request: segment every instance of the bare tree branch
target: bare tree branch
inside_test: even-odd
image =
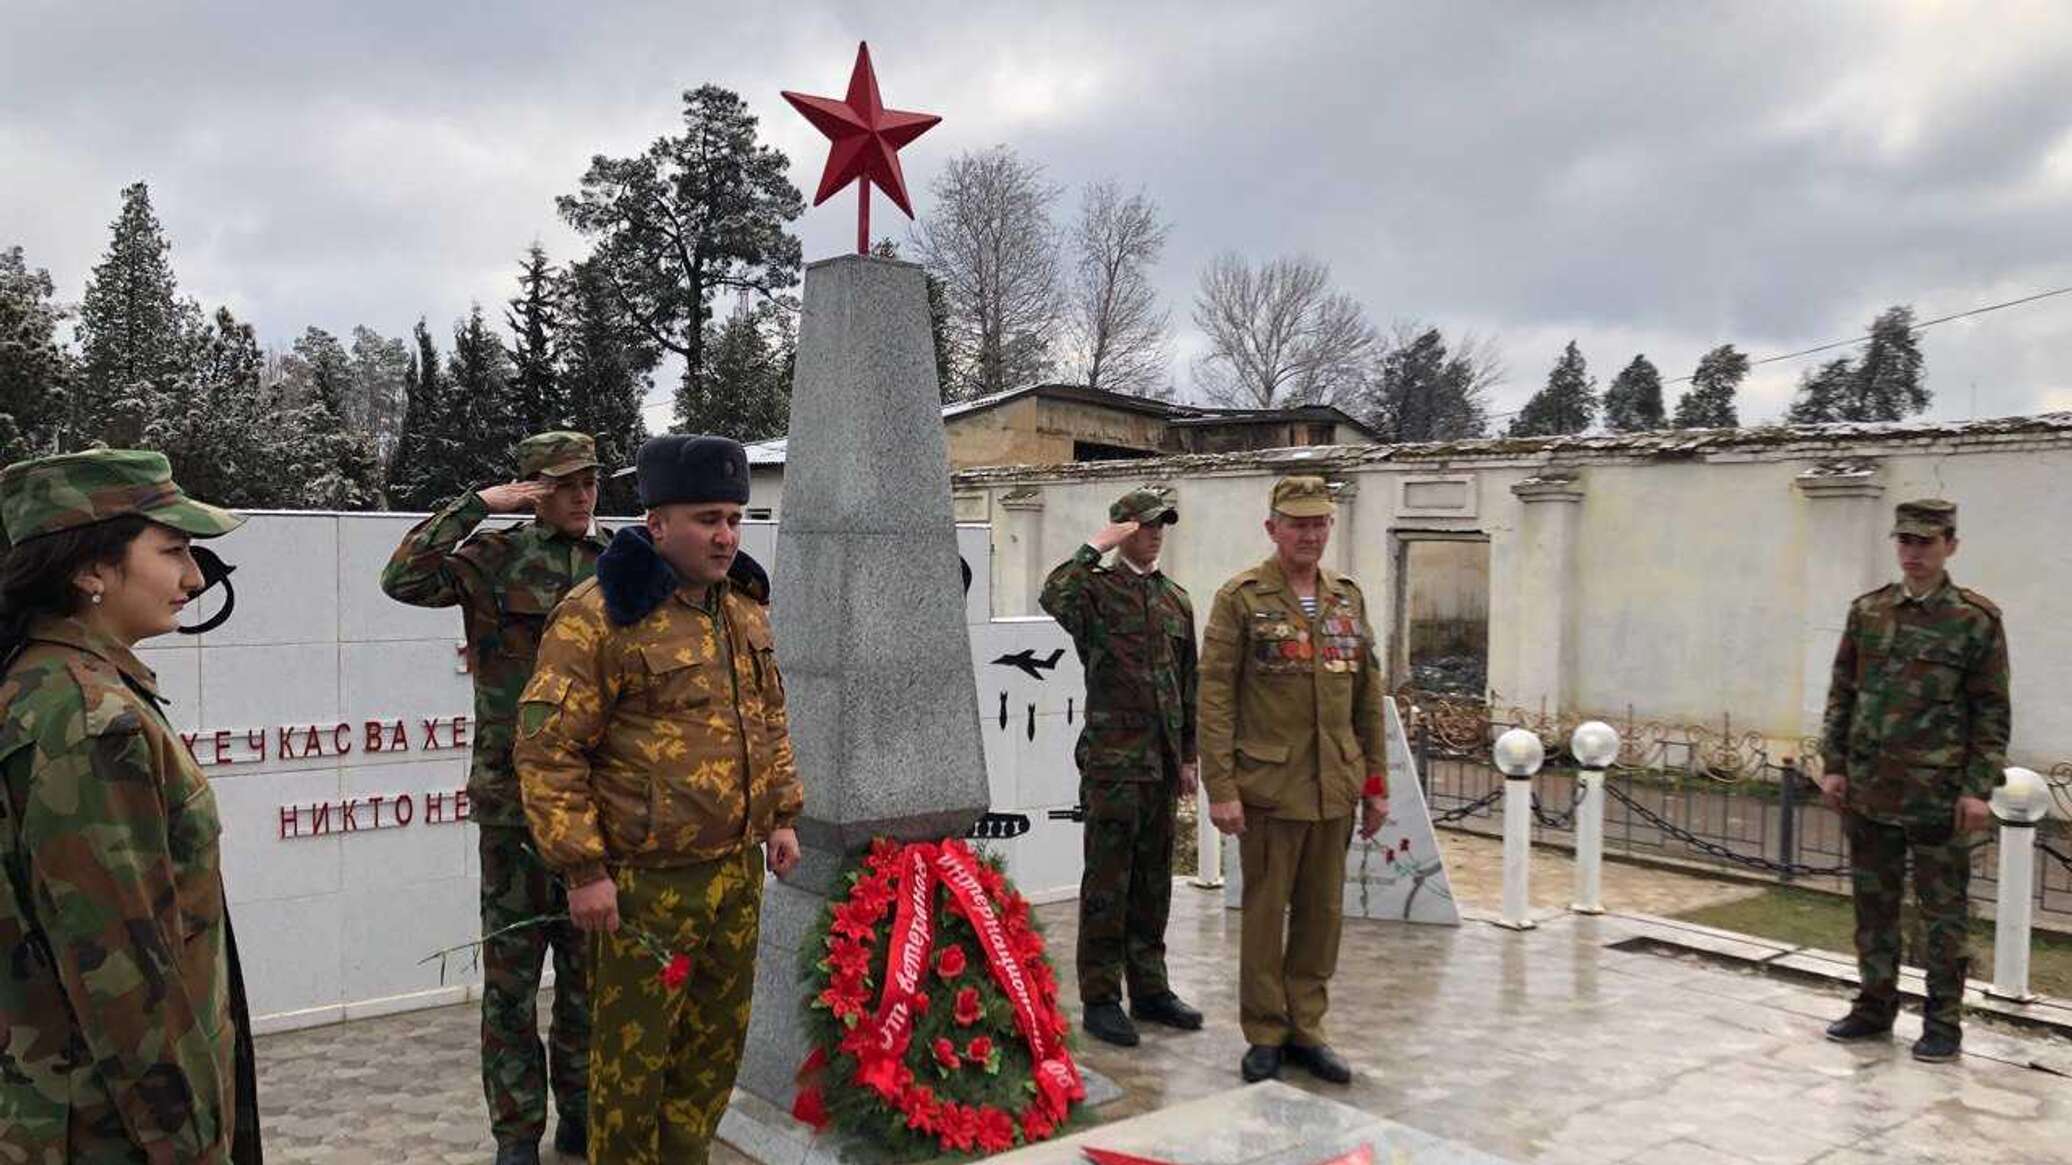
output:
[[[966,153],[953,158],[931,186],[937,208],[918,224],[910,237],[918,260],[943,286],[949,308],[945,332],[955,398],[983,395],[1035,382],[1049,373],[1060,314],[1056,237],[1049,212],[1059,190],[1044,181],[1041,167],[1022,159],[1005,145],[980,153]]]
[[[1071,365],[1078,380],[1090,387],[1165,399],[1173,395],[1167,340],[1169,313],[1160,307],[1148,273],[1162,255],[1167,227],[1160,219],[1157,205],[1141,191],[1125,198],[1113,182],[1088,185],[1071,239],[1074,268],[1067,307]]]
[[[1335,403],[1360,391],[1379,339],[1359,303],[1349,295],[1331,290],[1327,263],[1301,256],[1277,258],[1256,271],[1236,253],[1224,253],[1203,272],[1193,318],[1209,339],[1210,350],[1195,362],[1196,384],[1210,400],[1231,406],[1263,408]]]

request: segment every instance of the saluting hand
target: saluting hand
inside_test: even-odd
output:
[[[1098,551],[1105,552],[1118,546],[1140,528],[1141,524],[1133,519],[1109,524],[1090,539],[1088,544]]]
[[[554,486],[551,482],[536,480],[532,481],[517,481],[482,489],[477,494],[491,513],[511,513],[529,510],[533,505],[553,492]]]
[[[613,933],[618,929],[620,920],[615,883],[609,876],[569,889],[568,894],[570,916],[578,929],[588,933],[602,932]]]

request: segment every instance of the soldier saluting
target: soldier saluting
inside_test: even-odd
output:
[[[409,531],[382,573],[383,591],[400,602],[423,607],[461,606],[473,681],[476,733],[467,788],[479,837],[481,926],[485,941],[481,1065],[499,1165],[536,1163],[550,1084],[559,1118],[554,1145],[572,1156],[586,1153],[589,1025],[587,948],[580,934],[567,922],[500,932],[524,920],[566,913],[566,890],[531,847],[511,753],[519,693],[531,676],[545,618],[570,590],[593,575],[604,544],[591,533],[600,470],[592,437],[577,432],[547,432],[526,438],[514,448],[519,480],[466,493]],[[556,975],[548,1054],[542,1050],[536,1019],[537,996],[550,947]],[[487,516],[530,511],[536,521],[508,529],[476,532]]]
[[[1086,674],[1087,712],[1075,755],[1082,774],[1080,797],[1086,811],[1076,970],[1087,1032],[1109,1043],[1134,1047],[1140,1037],[1120,1005],[1126,973],[1132,1016],[1186,1030],[1200,1029],[1203,1016],[1172,992],[1167,975],[1164,938],[1170,908],[1176,798],[1195,796],[1197,663],[1192,604],[1185,590],[1157,568],[1167,528],[1178,521],[1178,509],[1163,492],[1140,488],[1110,506],[1110,524],[1048,575],[1039,603],[1071,635]],[[1114,565],[1102,565],[1108,551],[1118,552]]]
[[[1297,475],[1276,481],[1265,526],[1276,554],[1230,580],[1217,593],[1204,637],[1200,698],[1201,759],[1215,827],[1239,838],[1243,883],[1240,983],[1241,1025],[1249,1046],[1239,1068],[1248,1083],[1277,1076],[1285,1056],[1327,1082],[1349,1083],[1352,1069],[1326,1042],[1323,1021],[1340,942],[1345,865],[1356,807],[1361,813],[1360,836],[1371,837],[1387,818],[1382,685],[1362,593],[1353,580],[1320,566],[1334,520],[1334,504],[1323,478]]]
[[[1999,609],[1984,597],[1951,582],[1944,565],[1958,550],[1956,505],[1927,498],[1898,505],[1893,536],[1903,580],[1853,600],[1834,664],[1823,730],[1823,800],[1843,813],[1849,837],[1861,989],[1849,1014],[1827,1027],[1829,1039],[1848,1041],[1889,1037],[1899,1003],[1900,913],[1909,854],[1925,938],[1926,1001],[1922,1036],[1911,1048],[1914,1058],[1935,1063],[1954,1059],[1960,1052],[1962,995],[1967,969],[1969,852],[1960,835],[1988,828],[1990,791],[2002,780],[2011,725],[2007,643]]]

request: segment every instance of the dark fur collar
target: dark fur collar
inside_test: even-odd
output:
[[[597,561],[597,575],[608,617],[615,626],[631,626],[647,616],[682,585],[679,577],[654,548],[650,532],[642,525],[620,528]],[[767,573],[750,555],[739,551],[729,575],[729,583],[756,602],[768,604],[770,590]]]

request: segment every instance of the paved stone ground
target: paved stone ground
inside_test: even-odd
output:
[[[1334,1041],[1358,1072],[1352,1087],[1335,1089],[1295,1074],[1290,1083],[1516,1161],[1705,1165],[1726,1162],[1907,1165],[1960,1160],[1973,1164],[2064,1162],[2072,1141],[2072,1079],[2023,1066],[2034,1059],[2072,1067],[2072,1044],[1970,1025],[1966,1057],[1956,1065],[1920,1066],[1905,1054],[1919,1020],[1905,1016],[1897,1042],[1846,1049],[1821,1040],[1820,1027],[1847,1006],[1840,993],[1662,956],[1605,949],[1632,928],[1616,917],[1559,916],[1522,935],[1475,921],[1454,929],[1359,921],[1347,925],[1331,1020]],[[280,1162],[485,1162],[490,1156],[474,1059],[475,1011],[457,1007],[262,1038],[259,1047],[269,1160]],[[1210,1016],[1203,1033],[1149,1032],[1143,1047],[1128,1052],[1086,1042],[1084,1060],[1125,1087],[1126,1097],[1102,1113],[1117,1118],[1229,1089],[1244,1045],[1235,1023],[1237,918],[1217,908],[1217,894],[1181,885],[1169,937],[1175,985]],[[1613,865],[1606,870],[1609,906],[1660,913],[1745,887]],[[1448,837],[1455,891],[1468,906],[1489,902],[1495,886],[1485,855]],[[1042,908],[1056,952],[1073,949],[1072,906]],[[1558,903],[1567,890],[1565,861],[1535,872],[1541,901]]]

